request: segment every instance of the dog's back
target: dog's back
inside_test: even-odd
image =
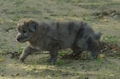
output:
[[[72,46],[76,45],[81,48],[86,50],[90,50],[95,47],[96,47],[100,46],[98,44],[99,38],[100,40],[101,35],[100,33],[96,34],[95,33],[90,25],[87,24],[87,23],[75,21],[66,21],[62,22],[53,22],[52,24],[55,30],[56,35],[57,33],[57,39],[58,37],[60,44],[59,42],[60,46],[60,49],[72,47]],[[91,44],[92,46],[91,48],[89,47]]]
[[[71,47],[75,42],[76,40],[77,32],[81,26],[81,23],[80,22],[66,21],[61,21],[57,22],[53,22],[51,23],[53,28],[54,28],[54,34],[55,32],[59,41],[60,47],[60,49],[67,48]]]
[[[54,48],[51,46],[58,45],[59,47],[59,49],[71,48],[74,45],[78,45],[76,46],[80,47],[84,49],[87,49],[88,45],[87,41],[88,42],[90,37],[96,41],[100,39],[96,39],[101,37],[97,34],[95,34],[92,28],[87,23],[75,21],[57,21],[53,22],[43,22],[39,23],[38,27],[39,31],[38,31],[39,36],[41,36],[40,40],[38,37],[39,41],[41,40],[41,41],[40,45],[47,50],[48,49]],[[43,43],[44,41],[44,45]]]

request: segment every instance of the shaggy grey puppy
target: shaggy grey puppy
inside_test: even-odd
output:
[[[17,31],[18,29],[17,41],[22,43],[27,42],[28,42],[28,46],[24,49],[20,57],[20,60],[23,61],[30,53],[34,53],[34,52],[43,50],[44,51],[49,51],[51,57],[48,60],[48,62],[55,62],[57,59],[58,54],[58,50],[63,49],[70,48],[72,49],[74,54],[80,54],[82,52],[81,49],[90,51],[92,52],[92,56],[93,58],[97,58],[99,51],[99,44],[98,42],[101,36],[101,34],[99,33],[95,34],[95,33],[91,27],[87,24],[83,22],[73,21],[65,21],[47,22],[38,22],[32,19],[23,19],[18,22]]]

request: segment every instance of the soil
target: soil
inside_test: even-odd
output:
[[[5,0],[1,0],[0,3],[0,56],[0,79],[120,79],[120,74],[119,76],[120,70],[120,8],[119,10],[120,5],[120,1],[118,0],[15,0],[11,1]],[[101,53],[99,53],[99,58],[94,60],[90,58],[90,52],[86,51],[83,51],[83,53],[77,56],[73,54],[69,55],[71,51],[70,49],[63,50],[59,51],[59,55],[58,60],[57,62],[53,64],[46,61],[49,57],[49,55],[47,51],[43,52],[38,52],[27,57],[27,58],[24,62],[20,62],[18,58],[23,49],[27,44],[28,43],[25,43],[21,44],[16,41],[16,36],[17,32],[16,30],[17,22],[22,18],[32,18],[36,19],[40,21],[44,21],[65,20],[73,20],[82,21],[86,22],[92,26],[96,33],[97,32],[102,32],[102,36],[100,41],[100,45]]]

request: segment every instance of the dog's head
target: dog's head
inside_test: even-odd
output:
[[[23,19],[19,21],[17,27],[18,34],[17,37],[17,41],[22,43],[28,41],[32,38],[33,38],[36,31],[37,26],[38,24],[35,20],[29,19]]]

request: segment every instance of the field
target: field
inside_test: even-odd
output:
[[[1,0],[0,3],[0,56],[0,79],[120,79],[120,1],[118,0],[11,0]],[[72,51],[69,49],[59,51],[59,56],[58,61],[54,64],[50,64],[46,61],[49,57],[49,55],[47,51],[30,55],[25,61],[25,63],[21,63],[18,58],[22,50],[27,44],[28,43],[19,43],[16,41],[17,29],[16,31],[17,22],[23,18],[33,18],[40,21],[45,21],[66,20],[73,20],[82,21],[86,22],[92,26],[96,33],[97,32],[102,32],[102,36],[100,41],[102,42],[101,47],[101,49],[102,53],[101,53],[99,58],[95,60],[91,59],[87,59],[83,56],[80,60],[80,58],[61,58],[62,56],[67,54],[68,53]]]

